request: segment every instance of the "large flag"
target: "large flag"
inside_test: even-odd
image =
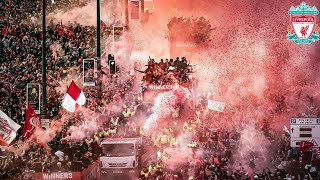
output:
[[[65,109],[70,112],[75,112],[76,108],[77,105],[81,106],[85,104],[86,100],[85,96],[82,90],[72,81],[63,99],[62,106]]]
[[[311,149],[314,145],[312,142],[306,141],[301,141],[300,144],[299,150],[302,151],[307,151]]]
[[[2,111],[0,109],[0,137],[8,144],[10,144],[16,137],[17,133],[16,133],[21,126],[20,125],[16,123]]]
[[[30,103],[28,103],[28,107],[27,109],[25,121],[24,126],[23,132],[22,136],[27,139],[33,134],[36,128],[41,128],[42,130],[41,120],[36,114],[32,107]]]

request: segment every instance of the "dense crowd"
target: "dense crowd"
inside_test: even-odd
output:
[[[42,32],[39,25],[39,21],[41,9],[41,1],[34,1],[6,0],[0,2],[1,47],[0,52],[0,109],[3,111],[17,123],[23,126],[25,117],[26,103],[26,98],[25,96],[27,83],[41,83],[41,50]],[[75,117],[66,122],[60,134],[53,140],[49,144],[50,150],[46,149],[38,145],[30,144],[31,148],[24,152],[18,157],[14,157],[12,153],[5,152],[1,164],[1,179],[11,179],[14,177],[19,177],[28,169],[38,172],[59,171],[81,171],[91,163],[96,160],[99,154],[99,149],[97,145],[97,134],[101,137],[111,137],[115,129],[117,124],[106,124],[101,131],[96,134],[88,137],[85,141],[75,144],[74,143],[61,141],[61,139],[67,136],[67,131],[70,126],[82,123],[84,117]],[[61,85],[58,83],[68,79],[76,79],[81,73],[81,69],[83,59],[95,57],[95,28],[92,26],[83,26],[79,24],[70,24],[64,25],[61,20],[60,24],[55,24],[50,20],[47,27],[46,55],[47,63],[47,78],[48,82],[47,97],[47,116],[54,119],[60,119],[61,99],[64,92],[60,92],[56,87]],[[131,96],[139,97],[132,91],[133,77],[126,78],[126,82],[120,82],[120,75],[115,75],[108,78],[108,87],[103,89],[102,96],[102,103],[107,104],[116,99],[122,99],[126,96],[127,92],[131,92]],[[95,88],[83,88],[88,100],[85,108],[100,112],[104,110],[98,109],[96,104],[97,92]],[[62,1],[47,1],[47,10],[49,13],[58,8],[67,8],[80,3],[71,3],[67,0]],[[125,101],[127,105],[120,121],[122,121],[134,113],[131,107],[133,99]],[[107,113],[117,116],[122,114]],[[12,146],[20,146],[16,142]],[[19,131],[18,137],[22,136]]]
[[[267,122],[262,125],[256,127],[258,135],[264,136],[272,143],[264,148],[268,149],[267,154],[262,154],[258,151],[253,150],[249,152],[245,158],[240,158],[236,156],[241,152],[240,132],[249,127],[245,126],[231,128],[211,127],[207,124],[200,123],[205,117],[204,109],[206,109],[206,105],[201,105],[203,98],[195,106],[199,107],[195,112],[195,116],[188,121],[184,122],[183,126],[178,126],[183,129],[177,129],[172,126],[166,126],[155,133],[152,138],[154,145],[158,147],[158,159],[142,169],[139,179],[216,179],[266,179],[270,180],[279,179],[301,179],[306,180],[319,179],[320,172],[319,149],[315,147],[307,149],[294,148],[290,147],[290,133],[284,130],[282,134],[277,134],[271,130]],[[190,148],[194,152],[188,156],[176,152],[183,150],[188,153],[183,146]],[[182,142],[180,137],[182,132],[183,136],[188,136],[189,144]],[[175,151],[168,151],[167,148],[173,148]],[[262,161],[266,166],[260,165]],[[206,118],[212,118],[213,114]],[[182,155],[182,158],[177,157]]]
[[[245,162],[236,162],[233,155],[236,154],[239,141],[239,130],[229,129],[213,130],[200,124],[200,120],[209,119],[213,117],[201,117],[202,112],[198,109],[205,108],[207,99],[203,99],[196,105],[195,118],[184,123],[179,132],[193,134],[193,141],[188,144],[189,148],[196,152],[198,149],[202,149],[203,153],[195,155],[191,159],[186,159],[186,163],[181,164],[173,169],[167,163],[172,157],[166,152],[165,147],[176,148],[180,146],[177,140],[177,133],[169,126],[154,134],[150,139],[156,147],[159,153],[158,159],[142,169],[140,179],[266,179],[319,179],[320,165],[318,151],[311,150],[302,152],[295,148],[290,148],[288,141],[288,134],[279,137],[269,132],[266,125],[260,132],[266,134],[273,143],[270,148],[270,167],[257,170],[255,162],[260,159],[253,152],[252,157]],[[144,135],[143,129],[129,120],[134,117],[142,101],[139,93],[133,90],[135,76],[128,72],[123,72],[107,77],[102,94],[101,102],[106,105],[112,102],[116,106],[122,107],[122,112],[116,113],[106,108],[99,108],[97,101],[97,91],[92,88],[83,88],[87,98],[86,108],[111,118],[103,119],[104,123],[98,131],[77,143],[68,141],[68,130],[71,125],[77,125],[84,122],[84,117],[81,113],[76,117],[70,118],[64,125],[61,132],[48,144],[50,148],[30,143],[30,148],[17,156],[8,152],[1,152],[0,171],[0,179],[7,179],[20,178],[28,172],[60,172],[81,171],[97,159],[102,154],[99,145],[101,138]],[[2,0],[0,4],[0,26],[1,30],[0,57],[0,109],[16,122],[23,126],[25,117],[26,103],[25,91],[27,83],[41,83],[41,37],[42,33],[39,24],[41,8],[41,1]],[[84,26],[76,23],[64,25],[63,23],[56,24],[50,19],[47,28],[46,56],[48,63],[48,117],[55,119],[60,119],[61,99],[64,92],[60,92],[56,87],[66,79],[76,79],[81,73],[82,59],[95,57],[95,28],[91,26]],[[143,79],[144,83],[160,85],[175,83],[181,84],[190,82],[188,75],[193,72],[192,68],[188,63],[187,58],[180,59],[162,59],[158,63],[153,59],[149,60]],[[168,25],[169,29],[169,39],[173,41],[180,40],[174,38],[179,37],[184,40],[189,38],[188,34],[180,32],[185,28],[196,30],[197,37],[192,37],[195,42],[207,41],[212,29],[208,21],[204,18],[194,19],[173,18]],[[72,3],[68,0],[61,1],[47,1],[48,11],[52,12],[58,8],[67,8],[75,4],[86,3]],[[248,167],[256,173],[251,176],[249,174]],[[187,37],[180,37],[181,33]],[[19,146],[19,142],[12,145]]]
[[[42,55],[41,38],[42,33],[37,22],[41,6],[41,1],[29,1],[25,2],[19,1],[1,1],[0,6],[2,15],[0,21],[2,26],[1,47],[0,53],[1,55],[1,69],[0,73],[1,81],[1,91],[2,95],[1,108],[14,120],[20,124],[23,124],[23,118],[25,107],[25,89],[27,83],[37,83],[41,82],[41,59]],[[47,28],[47,39],[46,43],[47,53],[46,52],[48,77],[57,82],[68,76],[70,67],[78,67],[75,73],[80,74],[80,67],[82,63],[82,59],[94,56],[94,41],[95,27],[81,26],[78,24],[71,24],[67,26],[60,24],[54,25],[51,20]],[[60,103],[57,97],[61,97],[61,94],[52,87],[56,83],[49,83],[48,101],[48,114],[52,117],[58,115],[59,107]],[[68,5],[68,1],[60,1],[53,4],[48,3],[48,10],[53,12],[53,6],[60,7]]]

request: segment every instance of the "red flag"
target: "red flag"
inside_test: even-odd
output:
[[[30,104],[31,103],[28,103],[28,107],[27,109],[25,121],[24,125],[23,134],[22,134],[24,138],[28,139],[33,133],[36,128],[40,128],[42,129],[41,123],[41,119],[37,116],[32,107]]]
[[[8,146],[8,144],[0,135],[0,146]]]
[[[311,142],[307,141],[301,141],[300,144],[299,150],[302,151],[306,151],[311,150],[309,149],[315,145]]]

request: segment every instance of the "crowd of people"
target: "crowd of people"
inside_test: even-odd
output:
[[[263,154],[255,149],[249,150],[245,158],[236,157],[241,154],[241,136],[240,132],[249,127],[245,126],[227,128],[217,127],[211,128],[209,124],[203,124],[202,121],[206,118],[212,118],[212,114],[204,113],[207,105],[201,105],[203,98],[194,106],[198,107],[193,118],[183,123],[178,129],[169,125],[164,127],[153,134],[152,139],[153,144],[158,147],[158,159],[152,162],[150,165],[143,168],[140,175],[140,180],[153,179],[212,179],[216,180],[221,179],[265,179],[269,180],[280,179],[301,179],[305,180],[318,179],[320,171],[319,151],[316,147],[307,149],[294,148],[290,147],[290,133],[284,130],[282,134],[275,134],[267,123],[256,127],[257,134],[266,137],[271,143],[264,148],[268,149],[267,153]],[[180,137],[188,137],[188,143]],[[191,155],[185,146],[192,150]],[[177,153],[184,150],[184,154]],[[262,161],[264,166],[260,165]]]
[[[23,127],[24,123],[26,108],[26,87],[27,83],[41,83],[41,70],[42,33],[38,19],[41,18],[41,1],[35,1],[5,0],[0,2],[0,26],[1,30],[0,69],[0,109],[15,121]],[[48,144],[51,149],[44,149],[42,146],[30,143],[31,148],[17,156],[12,153],[6,152],[2,152],[0,179],[10,179],[22,177],[29,170],[34,170],[35,172],[74,171],[81,171],[98,158],[99,152],[97,137],[112,137],[118,125],[116,122],[105,125],[100,131],[81,142],[75,143],[61,141],[62,138],[68,136],[67,131],[70,126],[79,124],[83,122],[83,118],[79,117],[75,117],[68,120],[63,127],[63,130]],[[55,87],[60,86],[59,82],[63,82],[64,80],[75,79],[81,74],[81,69],[83,59],[95,57],[95,27],[91,26],[84,26],[76,23],[64,25],[62,21],[57,24],[50,20],[47,27],[47,39],[46,43],[47,75],[48,84],[47,95],[47,117],[51,119],[59,119],[61,116],[61,98],[65,92],[61,92]],[[121,82],[120,75],[115,75],[108,77],[108,87],[103,88],[101,103],[107,104],[118,99],[123,99],[129,92],[131,96],[138,97],[136,93],[132,93],[133,77],[126,78],[126,82]],[[102,112],[102,109],[97,108],[97,102],[93,99],[97,98],[97,91],[93,88],[83,88],[88,100],[85,108],[98,112]],[[71,3],[67,0],[62,1],[47,1],[47,8],[48,14],[59,8],[67,8],[73,5],[77,5],[80,3]],[[125,119],[134,114],[134,109],[128,100],[120,121],[126,122]],[[21,137],[21,128],[17,137]],[[13,143],[13,147],[21,144]],[[119,116],[122,114],[114,114],[114,116]]]
[[[162,130],[155,132],[152,137],[148,137],[157,149],[158,158],[142,169],[140,179],[262,179],[318,179],[320,172],[320,164],[318,152],[311,150],[302,152],[289,146],[287,134],[278,138],[271,135],[270,139],[273,143],[270,148],[271,157],[269,167],[255,172],[256,168],[255,162],[260,158],[253,154],[246,162],[238,162],[234,159],[239,143],[239,130],[229,129],[211,129],[201,124],[206,117],[200,116],[205,112],[198,110],[206,107],[206,99],[202,99],[195,107],[195,117],[185,122],[178,131],[169,125]],[[142,102],[139,92],[135,92],[133,87],[135,76],[124,71],[115,75],[107,76],[101,99],[102,104],[107,105],[112,102],[116,106],[121,107],[121,112],[117,113],[105,108],[101,108],[95,100],[98,96],[95,88],[83,88],[87,98],[86,108],[105,116],[100,129],[83,140],[76,143],[68,140],[70,126],[84,123],[84,116],[80,114],[67,120],[61,130],[52,141],[48,143],[48,147],[30,143],[30,148],[16,155],[7,151],[1,152],[0,165],[0,179],[20,179],[30,172],[62,172],[81,171],[97,160],[101,153],[99,143],[102,138],[129,136],[144,136],[144,132],[140,125],[131,121]],[[0,109],[15,121],[23,127],[26,108],[26,83],[41,83],[41,47],[42,33],[38,22],[41,10],[41,1],[1,0],[0,5],[0,48]],[[48,117],[58,120],[61,116],[61,98],[64,94],[56,88],[64,79],[76,79],[81,73],[83,59],[95,57],[95,26],[84,26],[77,23],[63,25],[62,21],[56,24],[50,19],[47,29],[46,56],[48,64]],[[162,85],[176,83],[182,84],[190,82],[189,74],[193,72],[192,68],[185,57],[178,59],[162,59],[158,63],[153,59],[149,60],[144,74],[143,81],[148,84]],[[168,25],[169,31],[169,39],[173,41],[190,38],[188,34],[180,32],[187,28],[197,31],[197,37],[192,37],[195,42],[200,42],[208,40],[212,29],[209,22],[205,18],[195,19],[173,18]],[[186,163],[182,163],[172,168],[168,164],[172,158],[166,148],[178,148],[182,146],[178,139],[178,133],[192,134],[192,141],[188,144],[183,144],[195,152],[200,149],[204,151],[199,155],[195,153],[191,159],[185,159]],[[48,11],[52,12],[58,8],[67,8],[77,3],[72,3],[68,0],[61,1],[48,1]],[[270,135],[267,125],[259,132]],[[21,141],[17,141],[11,146],[20,146]],[[20,131],[17,137],[21,137]],[[186,37],[181,37],[182,33]]]
[[[18,0],[16,1],[1,1],[0,6],[2,14],[0,20],[2,26],[1,41],[1,66],[0,77],[2,82],[0,87],[2,95],[1,108],[14,120],[20,124],[23,124],[23,113],[25,109],[25,104],[26,100],[24,95],[26,90],[26,83],[37,83],[41,82],[41,59],[42,55],[41,38],[42,33],[36,20],[40,15],[41,2],[37,1],[23,2]],[[67,26],[60,24],[54,25],[51,20],[47,28],[47,44],[46,42],[47,54],[46,52],[48,77],[57,82],[67,77],[68,71],[71,67],[80,67],[75,70],[79,75],[82,59],[88,58],[94,56],[94,40],[95,28],[88,26],[81,26],[78,24],[71,24]],[[60,103],[57,97],[61,97],[61,92],[57,92],[54,88],[55,83],[49,83],[50,88],[48,94],[48,111],[50,116],[53,117],[57,115],[59,111],[59,107]],[[69,3],[66,1],[60,1],[53,4],[49,3],[48,8],[49,12],[54,10],[52,6],[61,7]]]
[[[32,174],[30,174],[30,171],[34,173],[41,172],[47,173],[54,172],[68,172],[81,171],[86,168],[92,163],[97,160],[98,155],[98,151],[93,151],[94,145],[84,143],[76,144],[72,144],[56,143],[59,141],[52,141],[50,145],[51,149],[50,150],[46,149],[42,146],[34,144],[30,144],[30,148],[18,156],[16,156],[8,152],[3,155],[8,156],[2,160],[1,165],[1,171],[0,175],[1,179],[23,179],[26,177],[32,178]]]

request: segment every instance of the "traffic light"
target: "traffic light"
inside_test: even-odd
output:
[[[109,68],[110,74],[115,74],[116,72],[116,65],[114,60],[110,60]]]
[[[114,60],[114,56],[113,56],[110,54],[108,54],[108,65],[110,65],[110,61]]]

